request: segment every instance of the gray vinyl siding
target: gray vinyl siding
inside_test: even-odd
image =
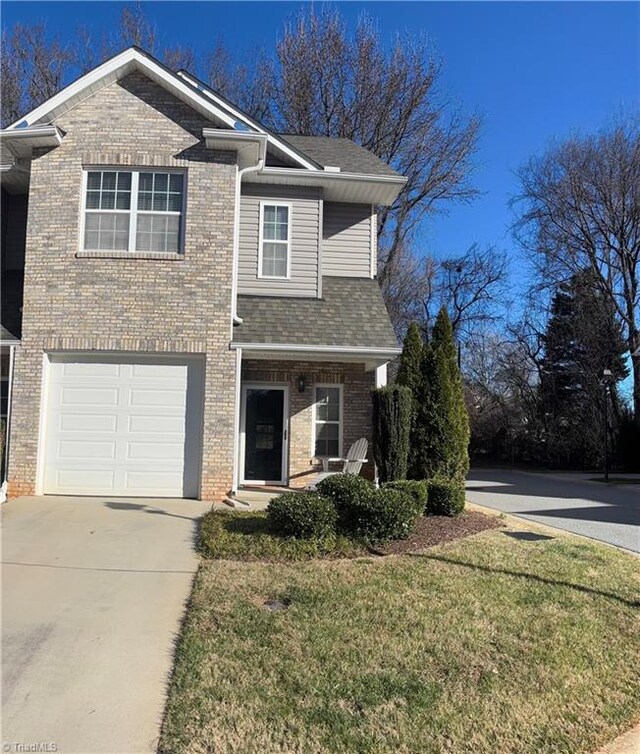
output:
[[[320,216],[321,201],[318,190],[303,187],[257,186],[246,185],[242,189],[240,208],[238,288],[239,294],[266,295],[318,296]],[[291,224],[291,276],[289,280],[262,279],[258,277],[258,261],[260,229],[260,203],[263,199],[289,203],[292,207]]]
[[[371,205],[333,202],[324,202],[322,260],[322,274],[329,276],[352,277],[371,277]]]

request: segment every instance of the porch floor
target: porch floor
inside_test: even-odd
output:
[[[240,488],[234,498],[227,498],[226,504],[239,510],[245,509],[250,510],[265,510],[268,504],[272,499],[285,492],[292,492],[301,491],[285,487],[254,487],[246,486]]]

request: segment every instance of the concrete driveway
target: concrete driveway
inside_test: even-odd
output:
[[[588,481],[579,475],[563,474],[541,474],[503,470],[474,469],[470,472],[467,483],[467,499],[474,503],[589,537],[636,552],[640,552],[640,486],[610,485]]]
[[[2,641],[3,689],[2,734],[4,751],[27,751],[19,746],[54,745],[61,754],[107,752],[126,754],[155,751],[172,663],[174,645],[197,563],[193,548],[196,520],[208,507],[199,501],[62,497],[24,497],[2,505]]]

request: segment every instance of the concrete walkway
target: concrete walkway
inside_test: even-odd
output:
[[[173,659],[173,649],[197,564],[192,545],[198,519],[208,506],[192,500],[126,500],[115,498],[32,497],[18,499],[2,505],[2,649],[3,679],[2,741],[5,751],[20,751],[16,745],[55,745],[61,754],[92,754],[100,752],[131,754],[155,751]]]
[[[633,485],[607,485],[586,480],[578,475],[519,472],[501,469],[472,469],[467,480],[467,497],[471,502],[497,510],[588,537],[636,552],[640,552],[640,487]]]

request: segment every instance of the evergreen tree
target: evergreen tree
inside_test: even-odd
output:
[[[416,323],[411,323],[408,329],[403,342],[403,349],[400,359],[400,363],[396,380],[398,384],[409,388],[412,395],[412,409],[408,463],[408,477],[413,478],[422,478],[416,475],[416,450],[422,440],[417,421],[422,379],[423,338]]]
[[[444,306],[439,313],[433,329],[432,340],[423,350],[421,390],[416,420],[417,432],[416,463],[412,473],[418,478],[430,478],[441,476],[452,479],[463,480],[469,469],[468,445],[469,441],[469,419],[464,401],[463,384],[457,361],[457,351],[450,320]]]
[[[601,463],[604,397],[601,381],[604,369],[612,370],[614,384],[611,388],[612,417],[619,417],[621,412],[615,383],[625,378],[629,372],[624,357],[626,349],[622,334],[622,329],[612,305],[601,293],[591,272],[587,270],[573,276],[570,280],[558,286],[552,302],[551,313],[543,339],[544,349],[540,386],[541,404],[547,439],[547,462],[553,466],[580,467],[593,467]]]

